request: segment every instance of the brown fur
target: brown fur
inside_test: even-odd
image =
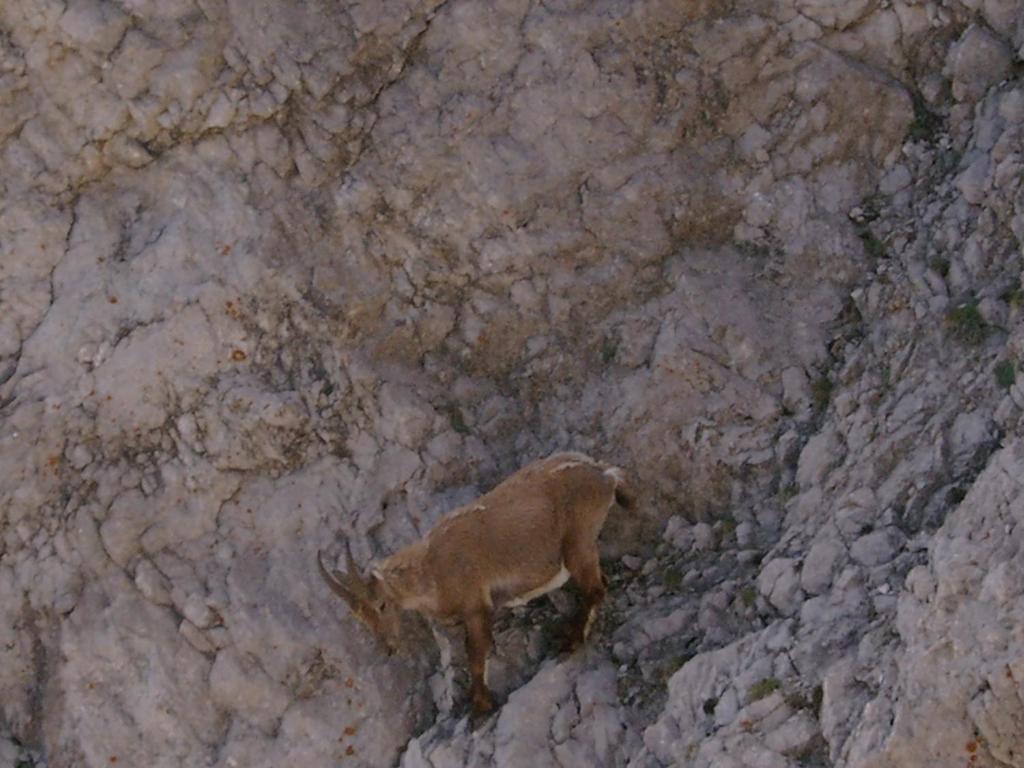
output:
[[[476,715],[492,709],[491,697],[484,680],[486,659],[493,642],[491,630],[494,611],[514,600],[535,598],[552,587],[564,567],[583,595],[580,608],[571,621],[567,645],[571,651],[584,642],[589,624],[606,593],[598,558],[597,539],[612,504],[632,501],[623,484],[623,471],[577,453],[558,453],[523,467],[484,496],[445,515],[425,538],[374,564],[367,579],[358,574],[350,560],[348,574],[319,567],[326,581],[348,604],[358,618],[393,648],[398,638],[398,610],[414,610],[436,621],[461,623],[464,627],[472,682],[471,701]]]

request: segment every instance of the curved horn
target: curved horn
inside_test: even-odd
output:
[[[322,561],[322,554],[318,549],[317,560],[321,576],[331,589],[331,590],[348,602],[357,599],[357,591],[353,589],[354,581],[351,576],[347,577],[338,571],[329,571]],[[349,555],[349,561],[351,564],[351,555]]]

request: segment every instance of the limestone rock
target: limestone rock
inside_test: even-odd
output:
[[[1024,301],[1024,85],[1020,77],[1024,16],[1014,0],[943,3],[799,0],[755,4],[485,0],[284,3],[279,0],[4,0],[0,11],[0,764],[51,766],[169,765],[568,766],[1022,765],[1019,497]],[[468,502],[525,462],[559,449],[583,450],[626,468],[637,504],[611,510],[601,540],[609,592],[584,651],[558,656],[559,627],[575,608],[571,589],[498,615],[490,673],[499,711],[473,728],[466,717],[462,637],[407,617],[402,650],[390,658],[318,578],[315,553],[366,564],[424,535],[444,512]]]

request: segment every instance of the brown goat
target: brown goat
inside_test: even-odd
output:
[[[494,611],[503,606],[521,605],[559,587],[571,577],[582,594],[582,601],[570,624],[566,650],[574,650],[585,641],[594,615],[606,592],[598,557],[597,538],[613,503],[629,506],[622,470],[578,453],[558,453],[523,467],[482,497],[443,516],[426,537],[373,564],[367,577],[361,576],[349,554],[346,573],[326,569],[318,552],[319,571],[331,589],[346,601],[355,616],[394,651],[397,642],[401,610],[412,610],[443,623],[459,622],[464,626],[471,679],[471,705],[476,716],[491,711],[493,704],[485,679],[487,657],[493,643],[492,626]]]

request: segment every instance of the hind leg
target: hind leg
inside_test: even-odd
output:
[[[581,601],[576,613],[570,621],[568,635],[566,639],[564,650],[571,653],[584,644],[597,611],[606,594],[605,580],[600,567],[596,542],[586,546],[571,547],[565,554],[565,565],[571,577],[581,592]]]

